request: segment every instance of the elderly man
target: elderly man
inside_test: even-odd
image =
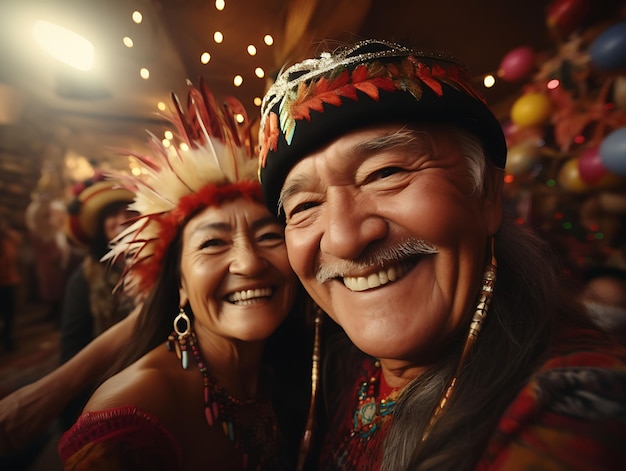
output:
[[[626,389],[625,352],[593,330],[581,307],[563,292],[545,246],[532,235],[503,220],[501,186],[507,151],[500,125],[471,84],[463,68],[450,59],[379,41],[366,41],[353,47],[304,61],[284,71],[266,96],[262,108],[260,174],[268,207],[286,222],[286,243],[292,266],[313,299],[343,330],[356,349],[337,349],[337,342],[328,342],[323,373],[328,424],[321,460],[322,469],[610,469],[626,464]]]

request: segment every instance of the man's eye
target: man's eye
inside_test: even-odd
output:
[[[402,169],[398,167],[387,167],[373,173],[373,178],[385,178],[392,175],[402,171],[404,169]]]
[[[304,202],[297,205],[292,209],[289,213],[290,216],[312,208],[318,205],[319,203],[311,201],[309,202]]]

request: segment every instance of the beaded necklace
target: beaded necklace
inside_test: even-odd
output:
[[[280,437],[275,413],[269,400],[260,400],[255,398],[242,401],[234,397],[219,384],[214,377],[210,375],[200,352],[195,332],[191,331],[189,335],[179,340],[175,345],[180,348],[181,358],[184,364],[190,349],[202,376],[203,384],[204,414],[207,423],[210,427],[219,425],[227,438],[233,442],[237,450],[242,456],[242,469],[248,469],[252,465],[256,470],[273,469],[278,465],[278,458],[280,451]],[[254,420],[242,425],[245,416],[254,416]]]
[[[352,434],[359,437],[360,441],[369,441],[372,436],[382,425],[383,419],[393,412],[396,403],[395,396],[395,392],[388,387],[383,392],[383,387],[382,374],[380,368],[380,361],[377,360],[374,364],[376,368],[375,372],[369,379],[362,382],[357,393],[357,408],[354,414]]]
[[[344,438],[335,455],[335,462],[354,470],[358,463],[366,462],[375,463],[384,435],[379,432],[392,416],[399,391],[394,390],[385,383],[380,367],[380,363],[377,359],[373,365],[375,369],[370,372],[366,369],[365,374],[359,384],[356,395],[357,403],[352,419],[350,431]]]

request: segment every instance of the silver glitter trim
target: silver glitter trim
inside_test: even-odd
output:
[[[262,133],[266,120],[272,108],[282,100],[290,90],[295,90],[301,83],[323,75],[335,69],[361,62],[369,62],[376,59],[395,57],[404,57],[413,56],[426,59],[433,59],[459,64],[454,58],[440,53],[429,53],[412,50],[399,44],[381,40],[364,40],[351,47],[338,52],[322,52],[319,58],[306,59],[288,68],[281,71],[275,82],[268,90],[262,102],[261,109],[260,136]],[[353,52],[370,44],[379,44],[389,48],[382,51],[352,55]],[[293,73],[309,71],[291,80],[288,79]]]

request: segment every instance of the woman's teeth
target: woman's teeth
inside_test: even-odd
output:
[[[251,290],[245,290],[236,292],[232,294],[227,297],[228,301],[234,303],[242,303],[246,301],[251,301],[258,298],[266,298],[272,296],[272,289],[268,287],[266,288],[262,288]]]

